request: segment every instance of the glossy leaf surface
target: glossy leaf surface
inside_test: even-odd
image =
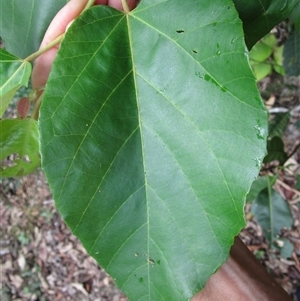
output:
[[[67,0],[30,0],[14,1],[0,0],[0,12],[1,17],[0,28],[0,37],[4,40],[6,49],[15,55],[24,58],[38,50],[43,37],[46,30],[51,21],[59,9],[69,1]]]
[[[0,49],[0,66],[1,70],[0,75],[0,116],[1,118],[8,105],[11,100],[18,89],[23,86],[27,86],[31,73],[31,67],[30,63],[18,58],[4,50],[5,49]]]
[[[241,23],[232,3],[226,0],[213,1],[189,1],[182,4],[181,0],[163,1],[144,0],[133,12],[125,14],[108,7],[93,7],[71,25],[62,43],[47,85],[40,115],[42,165],[51,187],[58,209],[74,234],[78,236],[87,250],[115,280],[131,300],[187,300],[203,287],[208,277],[226,260],[234,237],[244,225],[243,209],[245,196],[258,172],[265,153],[267,118],[245,50]]]
[[[37,121],[29,118],[21,120],[19,119],[10,119],[0,120],[0,159],[2,162],[0,168],[0,177],[9,177],[22,176],[30,173],[37,169],[40,165],[39,147],[38,140],[38,130]],[[12,156],[11,160],[7,160],[8,156]]]
[[[263,230],[263,232],[270,245],[274,244],[274,240],[279,233],[282,228],[288,228],[292,226],[293,222],[292,214],[287,202],[281,197],[281,195],[271,188],[270,189],[266,188],[261,192],[252,204],[251,210]]]
[[[297,4],[299,4],[299,0],[250,0],[252,1],[244,0],[233,0],[240,17],[243,22],[243,27],[245,34],[245,40],[249,50],[264,36],[270,32],[272,28],[282,21],[286,19],[291,13]]]

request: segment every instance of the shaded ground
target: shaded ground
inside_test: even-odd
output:
[[[42,300],[74,300],[82,301],[89,300],[98,301],[102,300],[123,301],[127,300],[115,287],[114,283],[87,253],[75,237],[71,233],[62,221],[55,208],[54,203],[41,171],[33,175],[27,176],[18,181],[3,181],[1,189],[1,201],[0,205],[1,215],[1,227],[0,254],[2,279],[1,280],[1,300]]]

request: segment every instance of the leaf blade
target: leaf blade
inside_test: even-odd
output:
[[[281,196],[281,195],[271,188],[269,194],[268,189],[262,190],[258,195],[254,202],[253,202],[251,210],[258,222],[261,226],[263,230],[265,236],[271,246],[273,246],[275,237],[279,234],[281,229],[292,226],[293,222],[291,211],[286,201]]]
[[[2,161],[10,155],[18,155],[9,165],[3,164],[0,167],[0,177],[10,177],[23,176],[32,172],[40,166],[39,146],[38,139],[38,130],[37,121],[30,118],[21,120],[19,119],[8,119],[0,120],[0,143],[1,155],[0,160]]]
[[[0,62],[1,66],[0,83],[0,95],[1,99],[0,106],[0,116],[1,118],[9,103],[18,89],[23,86],[27,87],[28,83],[31,73],[31,67],[30,63],[22,60],[12,55],[3,49],[0,49]]]
[[[25,0],[21,3],[17,3],[13,1],[0,0],[1,13],[0,34],[5,43],[6,49],[11,52],[16,56],[24,58],[38,50],[45,32],[51,21],[55,15],[69,0],[55,0],[51,1],[39,0]]]
[[[247,58],[244,53],[241,25],[233,8],[226,0],[214,16],[198,26],[199,8],[193,1],[185,8],[192,21],[186,23],[186,18],[177,18],[172,27],[164,25],[170,12],[176,12],[181,5],[180,1],[143,1],[137,9],[126,15],[110,8],[96,7],[89,10],[71,25],[63,42],[47,86],[41,110],[40,126],[43,167],[53,192],[57,207],[74,233],[80,237],[86,249],[113,277],[129,298],[148,300],[183,300],[191,297],[203,287],[208,277],[226,260],[233,238],[244,224],[243,205],[246,192],[259,169],[264,152],[266,133],[266,117]],[[216,26],[222,27],[234,17],[230,40],[210,41],[215,50],[212,55],[202,45],[208,41]],[[234,64],[235,72],[219,74],[218,69],[234,54],[238,62]],[[235,125],[241,122],[237,114],[229,114],[228,106],[238,111],[246,107],[247,115],[240,128]],[[246,144],[244,155],[233,152],[232,139],[239,145]],[[217,124],[209,119],[225,110],[231,123],[217,117]],[[203,6],[203,16],[218,6],[208,1]],[[218,194],[224,196],[220,206],[209,206]],[[246,92],[236,87],[236,81],[250,87]],[[177,40],[182,29],[190,36]],[[217,193],[209,187],[215,180],[218,184]],[[101,32],[91,36],[91,31],[101,27]],[[205,35],[200,34],[207,23],[209,29]],[[54,146],[65,144],[57,154]],[[214,25],[221,15],[224,23]],[[205,38],[195,44],[195,36]],[[188,73],[176,77],[186,67]],[[248,169],[247,178],[243,177],[244,167]],[[248,136],[244,138],[243,131],[248,128]],[[169,279],[167,286],[161,279]],[[58,79],[64,88],[58,87]],[[235,173],[226,173],[228,168]]]

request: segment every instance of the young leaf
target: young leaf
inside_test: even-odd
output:
[[[243,22],[243,27],[245,34],[245,40],[249,50],[263,37],[270,32],[272,28],[285,19],[289,16],[297,4],[299,4],[299,0],[291,0],[287,1],[277,0],[233,0],[240,17]]]
[[[87,250],[112,276],[121,289],[133,300],[187,300],[203,287],[207,279],[227,259],[233,239],[244,225],[243,209],[245,196],[258,172],[265,153],[265,142],[267,130],[267,114],[260,98],[245,50],[241,23],[231,1],[223,0],[215,1],[145,0],[133,11],[127,14],[108,7],[97,6],[88,10],[71,25],[61,45],[48,82],[40,114],[41,147],[43,166],[59,210],[74,234],[78,236]]]
[[[11,100],[18,89],[23,86],[27,86],[31,73],[31,64],[16,57],[4,50],[0,48],[0,65],[1,69],[0,76],[0,95],[1,99],[0,106],[0,116],[1,118],[8,105]]]
[[[26,118],[30,109],[30,101],[27,97],[23,97],[18,101],[17,108],[17,113],[19,117],[19,118],[23,119]]]
[[[268,140],[267,146],[267,150],[268,152],[265,158],[264,159],[264,163],[268,163],[274,161],[279,161],[280,165],[283,165],[286,161],[288,158],[288,157],[284,149],[284,144],[281,138],[277,136],[274,136],[272,139]]]
[[[273,138],[275,136],[281,137],[286,129],[290,121],[290,112],[286,112],[284,113],[279,113],[274,116],[274,118],[272,118],[269,124],[269,138]]]
[[[38,50],[45,32],[51,21],[60,8],[64,6],[69,0],[23,0],[20,2],[0,0],[1,21],[0,24],[0,37],[4,40],[6,49],[10,52],[19,57],[24,58]]]
[[[268,187],[268,185],[274,185],[276,179],[275,175],[274,177],[267,176],[269,177],[263,176],[261,176],[253,182],[250,190],[248,194],[247,195],[246,200],[252,202],[258,195],[261,191]]]
[[[271,188],[269,193],[268,187],[259,194],[252,204],[251,210],[263,230],[263,233],[271,246],[274,242],[275,237],[279,234],[281,229],[285,228],[289,228],[293,225],[293,220],[291,212],[289,207],[287,203],[281,196],[281,195]]]
[[[256,77],[257,81],[259,81],[266,77],[267,76],[272,73],[272,65],[268,62],[257,63],[253,61],[250,61],[251,65],[252,65],[253,71]]]
[[[0,168],[0,177],[9,177],[22,176],[30,173],[39,167],[40,163],[37,121],[30,118],[21,120],[19,119],[8,119],[0,120],[0,159],[2,162]],[[11,156],[11,155],[15,157],[12,162],[7,160],[7,157]]]

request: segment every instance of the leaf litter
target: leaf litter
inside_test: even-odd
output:
[[[100,301],[104,300],[121,301],[127,300],[123,294],[116,288],[113,281],[86,252],[76,237],[72,235],[56,211],[52,197],[43,174],[39,172],[19,179],[2,179],[0,183],[0,209],[1,217],[0,262],[1,278],[0,291],[1,301],[16,300],[24,301],[31,300],[64,300]]]

